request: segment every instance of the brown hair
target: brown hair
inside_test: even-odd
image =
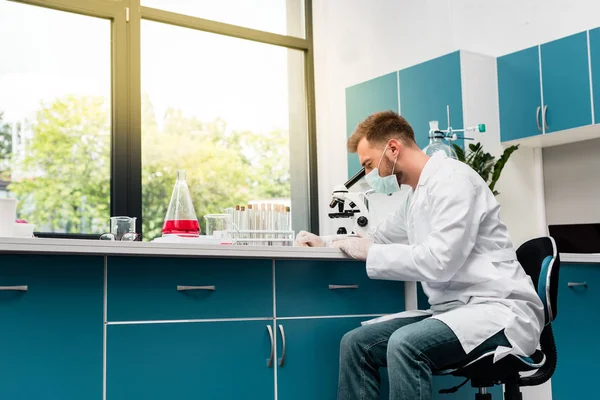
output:
[[[384,143],[393,138],[398,139],[407,145],[411,145],[415,144],[414,132],[412,128],[405,118],[392,110],[388,111],[377,112],[369,116],[358,125],[353,133],[349,138],[347,142],[348,151],[352,153],[356,153],[359,142],[364,138],[371,143]]]

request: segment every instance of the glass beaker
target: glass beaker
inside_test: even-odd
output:
[[[162,235],[174,235],[186,237],[198,237],[200,233],[200,227],[196,215],[186,179],[186,172],[183,170],[177,170],[177,177],[168,208],[162,230]]]
[[[234,230],[234,226],[231,214],[209,214],[204,216],[206,223],[206,236],[213,236],[217,239],[220,239],[221,244],[229,244],[233,243],[232,236],[232,231]]]
[[[123,236],[128,233],[135,233],[136,229],[136,217],[118,216],[110,218],[110,233],[113,234],[116,240],[121,240]]]

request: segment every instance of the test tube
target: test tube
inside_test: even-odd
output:
[[[264,230],[263,231],[267,228],[265,226],[266,212],[266,204],[262,203],[264,204],[261,204],[260,224],[260,230]]]

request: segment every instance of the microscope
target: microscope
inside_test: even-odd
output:
[[[329,206],[333,211],[328,214],[329,218],[336,219],[343,219],[338,228],[336,233],[340,235],[347,234],[364,234],[365,237],[369,231],[370,225],[368,211],[368,196],[375,191],[369,190],[365,192],[350,192],[349,190],[365,176],[365,169],[363,168],[346,182],[342,185],[335,186],[332,195],[332,199]],[[351,232],[347,232],[350,228]]]

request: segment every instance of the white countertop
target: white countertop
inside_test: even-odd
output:
[[[339,249],[262,246],[209,245],[170,243],[123,242],[71,239],[50,239],[34,238],[28,239],[0,237],[0,253],[64,254],[116,255],[149,256],[215,257],[228,258],[309,259],[350,259]],[[576,254],[562,253],[560,257],[562,262],[581,263],[600,263],[600,254]]]
[[[239,258],[297,259],[350,259],[343,252],[337,249],[325,248],[312,248],[290,247],[225,245],[218,245],[145,242],[130,242],[70,239],[20,238],[0,238],[0,253],[62,254],[117,255],[145,256],[200,257]]]

